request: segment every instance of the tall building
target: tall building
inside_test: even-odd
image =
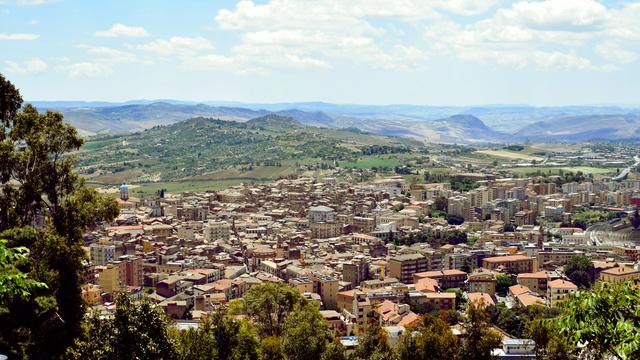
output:
[[[326,206],[317,206],[311,207],[308,211],[308,218],[309,222],[313,223],[326,222],[331,222],[336,221],[336,215],[335,210],[331,208]]]
[[[129,192],[128,185],[125,183],[123,183],[120,187],[120,199],[124,201],[127,201],[129,198]]]
[[[94,243],[90,245],[90,258],[94,265],[102,266],[106,265],[114,260],[116,255],[116,250],[115,245],[111,244],[103,243]]]
[[[389,264],[389,276],[397,278],[401,283],[410,284],[413,282],[413,274],[427,271],[428,265],[427,259],[421,254],[414,253],[416,254],[410,254],[398,255],[390,259]]]
[[[206,240],[210,242],[221,241],[228,241],[230,237],[230,226],[227,222],[221,221],[217,221],[209,220],[204,229],[204,236]]]
[[[342,280],[350,283],[354,286],[359,286],[361,282],[367,280],[369,276],[369,263],[364,256],[356,256],[352,261],[343,264],[342,273]]]

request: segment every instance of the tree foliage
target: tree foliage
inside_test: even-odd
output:
[[[593,263],[590,259],[585,256],[580,255],[571,257],[564,266],[564,270],[565,274],[573,283],[582,288],[589,288],[593,284],[594,280],[594,274],[595,272]]]
[[[72,359],[94,360],[111,359],[175,359],[177,355],[177,347],[170,335],[168,319],[161,310],[148,301],[141,301],[135,304],[126,294],[121,294],[116,301],[116,307],[113,317],[103,317],[98,313],[94,313],[85,324],[85,331],[83,336],[75,342],[74,346],[68,351],[68,357]]]
[[[328,343],[332,340],[332,336],[323,318],[315,304],[307,303],[288,317],[285,323],[283,338],[284,351],[289,360],[312,360],[320,358],[326,348]]]
[[[472,360],[485,360],[492,359],[492,350],[500,346],[501,342],[501,336],[491,328],[490,317],[487,311],[471,303],[468,308],[465,320],[463,324],[463,328],[466,334],[466,338],[460,351],[460,358]]]
[[[85,254],[81,247],[83,232],[101,222],[111,220],[119,213],[116,201],[98,195],[95,190],[85,187],[81,178],[73,171],[74,158],[67,153],[79,149],[83,141],[73,127],[65,123],[61,114],[54,112],[39,113],[32,105],[21,107],[22,100],[16,87],[0,75],[0,115],[3,125],[0,131],[0,235],[9,248],[29,249],[29,255],[17,266],[18,270],[37,282],[47,284],[31,291],[29,297],[14,297],[5,302],[5,311],[0,314],[0,352],[16,358],[47,358],[61,356],[74,339],[82,333],[81,324],[84,311],[80,287],[83,277]]]
[[[640,293],[636,285],[631,282],[621,284],[603,284],[593,291],[578,291],[561,304],[565,312],[558,320],[561,332],[574,346],[583,345],[585,353],[596,358],[636,359],[640,358]]]
[[[268,283],[251,287],[244,297],[244,308],[247,314],[255,321],[259,328],[260,332],[263,336],[281,336],[288,316],[300,305],[306,301],[301,295],[299,291],[285,284]]]
[[[406,332],[402,335],[398,345],[397,352],[399,360],[407,360],[411,359],[422,360],[455,360],[457,353],[458,343],[448,324],[437,317],[429,315],[424,315],[420,326],[417,333]]]

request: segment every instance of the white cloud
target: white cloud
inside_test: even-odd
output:
[[[44,4],[53,2],[55,0],[17,0],[16,2],[18,5],[29,6],[43,5]]]
[[[209,40],[203,37],[179,37],[175,36],[167,40],[163,39],[159,39],[151,42],[133,47],[142,50],[166,56],[189,56],[201,52],[214,49],[214,47]]]
[[[7,66],[7,71],[13,73],[26,75],[27,74],[34,74],[43,72],[48,69],[48,64],[39,58],[33,58],[26,61],[19,63],[11,61],[4,61]]]
[[[611,42],[597,44],[596,49],[597,53],[605,59],[613,62],[619,64],[629,64],[637,61],[639,57],[638,53],[625,49],[617,43]]]
[[[129,26],[118,23],[111,26],[113,27],[106,30],[100,31],[95,32],[95,36],[102,37],[145,37],[149,36],[148,32],[142,27],[133,26]]]
[[[543,1],[520,1],[507,8],[498,9],[492,16],[464,25],[448,19],[426,27],[425,36],[432,48],[443,53],[469,61],[484,62],[519,68],[533,66],[544,69],[612,70],[615,66],[609,62],[631,61],[630,56],[625,50],[617,51],[610,49],[609,56],[604,56],[600,59],[592,59],[590,53],[596,42],[624,35],[632,36],[633,31],[629,31],[634,25],[630,18],[635,18],[631,14],[635,8],[631,6],[627,6],[621,10],[613,10],[594,0],[547,0]],[[629,19],[623,28],[618,24],[625,16]],[[635,20],[640,22],[640,16],[636,16]],[[617,35],[611,36],[617,31]]]
[[[27,33],[0,33],[0,40],[11,40],[15,41],[24,40],[35,40],[41,37],[37,34]]]
[[[447,1],[389,0],[353,0],[349,1],[329,0],[309,1],[273,0],[261,5],[247,0],[239,2],[233,10],[221,9],[215,19],[222,29],[240,32],[240,43],[231,48],[231,55],[251,68],[318,69],[331,68],[335,60],[346,60],[373,68],[404,70],[422,67],[415,64],[428,57],[424,50],[413,44],[404,44],[396,37],[403,32],[372,25],[370,18],[396,19],[413,24],[442,17],[437,10],[446,8],[450,12],[459,12],[475,13],[481,10],[480,1],[457,1],[452,5]],[[495,1],[483,2],[492,6]]]
[[[608,17],[608,9],[600,3],[594,0],[548,0],[540,2],[534,2],[524,1],[514,4],[512,8],[507,10],[500,10],[497,15],[498,19],[503,18],[506,22],[513,23],[519,23],[527,27],[543,30],[576,31],[583,31],[587,29],[594,29],[603,26]]]
[[[80,62],[66,65],[59,65],[57,69],[67,74],[73,78],[81,78],[85,77],[89,78],[94,77],[106,77],[112,74],[113,72],[112,68],[107,64],[87,62]]]
[[[133,63],[139,61],[138,57],[132,53],[119,50],[112,48],[100,46],[92,46],[83,44],[78,46],[78,47],[86,50],[88,54],[92,55],[97,57],[99,62],[114,63]]]

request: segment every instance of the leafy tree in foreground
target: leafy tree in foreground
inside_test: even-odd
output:
[[[580,255],[582,256],[574,256],[570,258],[567,262],[564,267],[564,271],[567,277],[576,285],[581,288],[589,288],[593,284],[594,280],[594,266],[591,260],[588,257]]]
[[[244,310],[255,321],[259,328],[262,336],[281,336],[285,323],[289,314],[305,301],[299,291],[286,284],[278,284],[270,283],[251,287],[244,296]]]
[[[596,358],[640,359],[640,292],[635,284],[628,282],[620,285],[604,284],[593,291],[579,291],[574,294],[561,305],[566,312],[558,318],[558,325],[563,336],[567,337],[572,345],[576,347],[580,344],[584,346],[583,352]]]
[[[333,338],[323,318],[315,304],[307,303],[307,304],[291,314],[285,323],[285,327],[283,337],[283,343],[285,352],[289,360],[311,360],[318,359],[325,350],[328,343]]]
[[[34,289],[41,288],[46,288],[46,284],[34,280],[28,277],[28,275],[18,269],[15,265],[21,262],[26,261],[29,250],[23,247],[17,248],[7,248],[7,240],[0,240],[0,311],[7,311],[2,307],[8,300],[17,297],[24,298],[29,297]]]
[[[465,320],[463,324],[463,328],[466,334],[466,337],[459,355],[461,359],[478,360],[487,360],[493,358],[492,353],[493,349],[498,348],[501,344],[501,336],[491,328],[490,318],[489,314],[484,310],[471,303],[467,311]]]
[[[377,322],[368,326],[364,331],[364,335],[359,337],[358,341],[358,345],[352,355],[354,359],[392,359],[394,354],[388,344],[386,333]]]
[[[22,100],[16,87],[0,74],[0,185],[0,238],[7,240],[7,247],[23,247],[29,250],[29,256],[18,266],[18,270],[47,286],[34,289],[29,297],[14,297],[5,303],[5,311],[0,314],[0,352],[15,358],[55,358],[61,356],[77,337],[82,333],[81,324],[85,311],[80,288],[83,277],[85,254],[82,247],[82,233],[100,222],[112,220],[119,213],[115,200],[100,196],[94,189],[87,188],[73,170],[74,160],[68,153],[79,148],[84,142],[73,127],[65,123],[61,114],[54,112],[40,113],[28,104],[21,109]]]
[[[413,334],[410,332],[403,333],[396,350],[400,360],[407,360],[411,359],[422,360],[453,360],[456,358],[458,345],[456,337],[451,331],[449,325],[437,317],[426,315],[423,318],[422,323],[417,334]]]
[[[93,314],[86,324],[84,337],[75,341],[75,345],[68,352],[68,357],[72,359],[94,360],[103,359],[175,359],[177,355],[177,347],[170,335],[168,319],[161,310],[148,301],[142,301],[136,304],[127,295],[121,294],[116,301],[116,309],[113,317],[103,318],[97,313]]]
[[[333,341],[327,345],[327,347],[325,351],[320,358],[322,360],[346,360],[345,349],[339,341]]]
[[[281,342],[279,338],[274,336],[270,336],[265,338],[261,340],[261,360],[284,360],[285,358],[284,350]]]

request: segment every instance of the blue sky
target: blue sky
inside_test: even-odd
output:
[[[206,101],[280,102],[307,101],[376,104],[406,103],[431,105],[518,104],[547,105],[592,104],[637,104],[640,84],[640,2],[624,1],[568,0],[525,1],[476,0],[277,0],[250,1],[188,0],[177,1],[147,0],[128,1],[0,0],[0,71],[20,87],[26,100],[89,100],[172,99]]]

